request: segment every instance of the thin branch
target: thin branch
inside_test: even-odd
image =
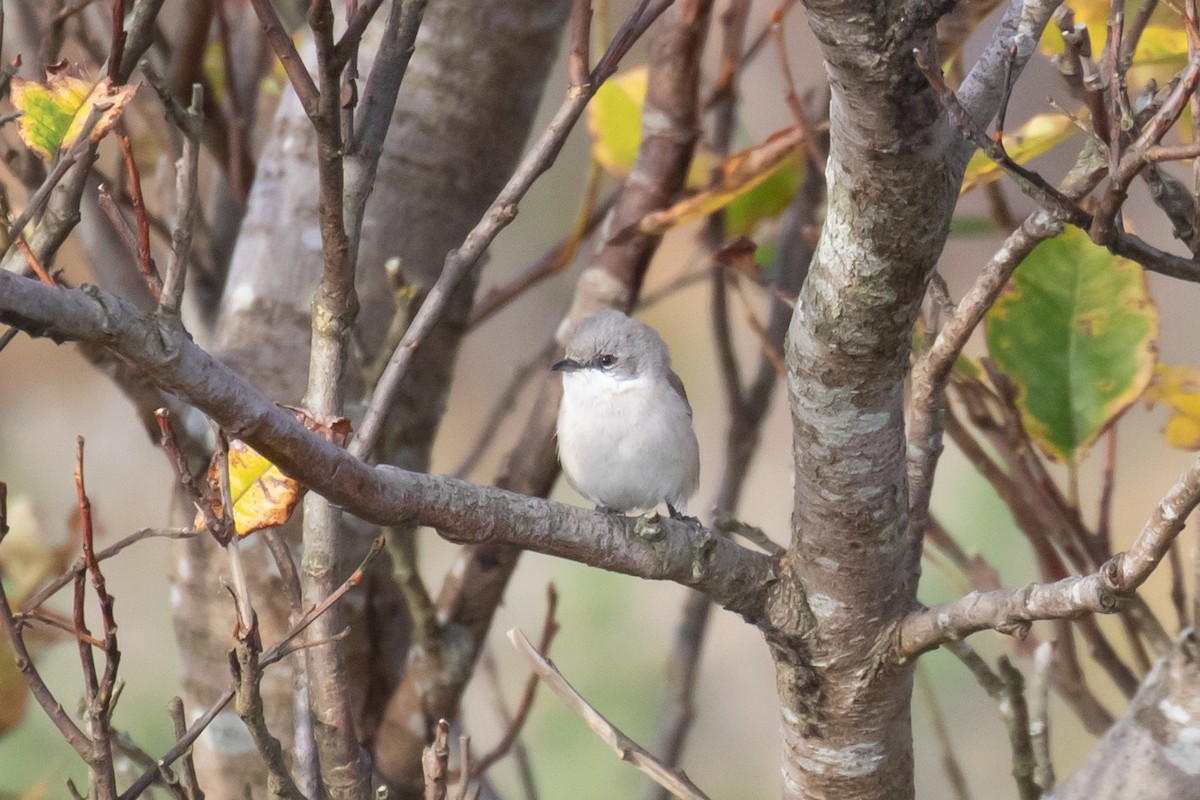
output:
[[[1095,572],[1085,576],[1072,576],[1057,581],[983,593],[973,593],[954,601],[910,614],[900,627],[900,650],[908,657],[977,631],[1016,625],[1039,619],[1077,618],[1090,612],[1110,613],[1116,610],[1119,598],[1130,595],[1148,578],[1184,525],[1187,517],[1200,501],[1200,463],[1198,459],[1160,501],[1127,552],[1118,554],[1106,562]]]
[[[991,698],[996,702],[1009,733],[1013,764],[1012,772],[1021,800],[1038,800],[1042,792],[1033,779],[1035,769],[1033,747],[1030,735],[1028,711],[1024,695],[1024,679],[1020,672],[1014,668],[1006,657],[1001,656],[998,663],[1000,675],[992,671],[985,661],[966,642],[953,642],[946,646],[964,664]]]
[[[164,529],[142,529],[100,551],[95,553],[96,561],[103,561],[116,555],[133,544],[148,538],[188,539],[200,535],[201,531],[190,528],[168,528]],[[48,583],[26,599],[21,606],[21,614],[27,613],[37,608],[77,576],[83,574],[87,568],[82,556],[79,556],[69,569]]]
[[[572,85],[581,86],[588,82],[590,67],[590,34],[592,11],[590,0],[574,0],[570,22],[571,44],[568,73]]]
[[[1053,667],[1055,643],[1047,640],[1039,645],[1034,654],[1032,678],[1029,683],[1029,727],[1035,766],[1033,779],[1043,792],[1048,792],[1053,789],[1055,781],[1050,749],[1049,697],[1050,675]]]
[[[571,86],[563,103],[547,128],[522,160],[505,186],[479,222],[466,237],[462,245],[447,255],[443,269],[385,368],[354,439],[347,449],[353,456],[364,457],[370,453],[382,428],[384,420],[417,348],[441,317],[455,287],[475,265],[498,233],[515,218],[519,204],[536,179],[553,164],[566,138],[591,98],[653,18],[666,9],[670,2],[659,2],[649,11],[650,0],[641,0],[592,73],[590,83]]]
[[[100,343],[141,369],[147,379],[203,411],[231,435],[245,441],[286,473],[366,522],[430,525],[451,541],[503,542],[646,578],[674,580],[708,593],[718,603],[756,619],[762,612],[765,582],[771,580],[777,566],[768,557],[738,546],[717,533],[665,519],[660,524],[661,538],[651,541],[632,533],[634,520],[613,517],[509,492],[385,466],[372,467],[306,429],[292,413],[281,408],[179,331],[165,331],[129,303],[93,287],[82,289],[54,288],[0,269],[0,321],[43,335]]]
[[[130,140],[119,124],[114,131],[126,169],[130,192],[131,202],[137,225],[137,243],[136,252],[138,269],[151,294],[157,302],[161,297],[162,281],[151,253],[150,228],[141,188],[141,180]]]
[[[440,719],[435,726],[435,733],[433,742],[423,750],[422,762],[425,779],[425,800],[445,800],[447,795],[449,746],[448,742],[449,722],[444,719]]]
[[[282,65],[297,96],[307,115],[312,119],[319,113],[320,95],[317,86],[304,64],[291,37],[284,28],[271,0],[250,0],[261,24],[264,36]]]
[[[684,800],[707,800],[707,796],[680,770],[672,769],[664,765],[609,722],[578,693],[552,663],[536,650],[526,637],[516,628],[508,632],[509,638],[520,653],[529,660],[534,669],[551,690],[572,710],[576,712],[594,732],[614,750],[619,758],[632,764],[656,782]]]
[[[187,275],[198,202],[200,133],[203,119],[203,90],[200,83],[193,84],[191,105],[181,120],[181,129],[184,134],[183,153],[176,163],[176,222],[171,234],[171,251],[162,292],[161,309],[165,315],[177,317],[181,311],[182,297]]]
[[[16,660],[17,667],[24,677],[32,695],[66,741],[82,759],[87,759],[91,751],[92,742],[69,716],[55,697],[39,673],[25,643],[22,626],[14,616],[2,583],[0,583],[0,618],[6,629]],[[0,494],[0,502],[4,496]]]
[[[182,757],[182,784],[187,800],[204,800],[204,795],[199,785],[191,750],[189,749]],[[177,696],[172,698],[169,704],[169,711],[172,721],[174,735],[176,740],[181,740],[187,733],[186,717],[182,700]]]
[[[517,712],[508,725],[501,739],[493,749],[477,761],[469,773],[469,780],[478,781],[492,765],[509,753],[517,740],[532,708],[539,682],[536,671],[527,680]],[[547,610],[537,651],[543,654],[548,653],[551,644],[560,627],[555,618],[558,596],[554,583],[547,585]]]
[[[271,647],[264,651],[259,661],[260,668],[264,669],[284,658],[292,652],[290,643],[354,587],[360,584],[368,566],[383,548],[383,538],[378,537],[358,567],[338,588],[319,604],[311,608]],[[121,794],[119,800],[134,800],[160,779],[159,769],[170,765],[190,751],[191,746],[212,721],[235,696],[236,690],[232,685],[222,693],[210,706],[157,762],[158,768],[144,772],[132,785]]]

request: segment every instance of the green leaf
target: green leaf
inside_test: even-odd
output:
[[[1018,388],[1018,403],[1030,436],[1051,457],[1061,461],[1075,461],[1101,431],[1141,395],[1154,372],[1158,317],[1141,267],[1091,243],[1084,233],[1073,228],[1036,248],[1019,267],[986,319],[986,338],[991,357]]]
[[[726,235],[730,237],[752,234],[759,223],[776,216],[786,209],[794,197],[802,182],[801,158],[794,156],[785,160],[760,181],[732,199],[725,208]]]
[[[609,174],[619,179],[627,178],[636,161],[642,138],[642,112],[648,85],[648,66],[642,65],[618,72],[601,85],[587,107],[588,129],[592,139],[592,156]],[[707,185],[711,171],[718,165],[719,160],[713,152],[701,145],[696,148],[686,180],[687,188],[698,189]]]
[[[636,159],[641,140],[641,113],[647,89],[648,67],[641,66],[620,72],[602,84],[588,106],[588,128],[592,138],[592,154],[595,161],[611,174],[619,178],[626,178]]]
[[[11,88],[11,102],[23,114],[18,121],[18,134],[24,143],[48,162],[61,150],[69,148],[75,142],[95,108],[98,119],[90,131],[89,141],[97,143],[115,124],[125,106],[138,90],[136,85],[113,86],[107,76],[94,84],[69,74],[63,66],[47,69],[47,80],[43,83],[13,77]]]

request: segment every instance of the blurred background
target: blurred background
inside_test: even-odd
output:
[[[27,504],[45,541],[65,541],[75,499],[72,475],[76,434],[86,437],[89,491],[103,546],[140,528],[183,523],[170,506],[172,474],[117,390],[70,346],[20,336],[0,354],[0,479],[8,483],[9,505]],[[668,679],[664,667],[686,590],[609,574],[530,553],[522,561],[494,626],[491,647],[504,700],[515,707],[528,669],[503,636],[513,626],[535,639],[543,622],[547,582],[558,588],[560,631],[549,655],[580,692],[625,733],[648,747],[654,741],[656,713]],[[683,765],[693,780],[714,798],[766,798],[780,793],[777,712],[772,664],[756,630],[720,611],[713,619],[697,693],[697,717]],[[115,721],[149,754],[161,753],[172,741],[166,703],[178,691],[164,541],[144,541],[106,564],[120,626],[125,684]],[[518,370],[547,341],[569,304],[579,262],[472,331],[466,341],[434,459],[433,472],[454,472],[474,443],[484,419]],[[664,335],[692,401],[702,453],[701,490],[689,511],[707,520],[721,467],[726,413],[709,320],[710,283],[705,277],[638,312]],[[523,735],[543,798],[601,799],[640,796],[646,784],[639,772],[620,762],[573,714],[543,690]],[[937,651],[922,659],[975,798],[1015,798],[1007,736],[995,705],[954,658]],[[578,207],[589,159],[589,139],[581,123],[550,173],[541,179],[490,251],[479,295],[515,276],[569,230]],[[933,510],[969,553],[978,552],[999,569],[1006,586],[1036,578],[1026,542],[990,488],[949,444],[938,473]],[[1138,406],[1121,419],[1113,530],[1117,550],[1134,536],[1155,502],[1193,459],[1166,446],[1160,436],[1166,413]],[[66,797],[63,777],[85,773],[37,705],[28,700],[24,724],[0,739],[0,797]],[[783,544],[787,541],[792,500],[789,414],[782,384],[776,393],[739,516]],[[776,58],[767,48],[744,72],[737,149],[791,124]],[[1172,364],[1200,364],[1195,311],[1200,305],[1200,287],[1151,276],[1151,289],[1161,311],[1160,358]],[[694,224],[669,234],[646,280],[647,296],[689,273],[708,274]],[[920,692],[914,702],[917,796],[931,800],[952,797]],[[1073,105],[1046,60],[1037,56],[1012,93],[1010,128],[1032,114],[1050,111],[1049,97]],[[1003,239],[999,233],[952,237],[940,267],[957,299]],[[463,719],[476,751],[487,751],[503,731],[495,716],[496,689],[482,670],[468,691]],[[1072,773],[1094,741],[1056,699],[1050,711],[1054,764],[1060,778]],[[783,22],[798,88],[817,87],[824,77],[800,7]],[[38,666],[66,706],[79,696],[79,664],[74,646],[62,640],[43,649]],[[523,395],[472,478],[489,482],[514,441],[531,398]],[[1150,241],[1171,249],[1171,232],[1148,207],[1137,183],[1129,223]],[[436,587],[455,550],[427,530],[420,538],[427,580]],[[967,588],[926,562],[919,596],[926,604],[950,599]],[[1081,467],[1084,518],[1093,524],[1104,457],[1093,454]],[[566,62],[559,58],[534,132],[542,130],[566,86]],[[1076,147],[1068,145],[1033,162],[1036,168],[1055,181],[1072,162]],[[1152,607],[1173,624],[1163,568],[1143,590]],[[1098,670],[1087,677],[1112,712],[1121,714],[1125,700]],[[87,282],[75,236],[58,262],[72,282]],[[510,758],[490,771],[503,796],[520,797]],[[757,339],[734,315],[738,347],[747,364],[758,360]],[[1002,636],[981,633],[971,640],[990,661],[1008,649]],[[974,217],[987,215],[979,192],[964,196],[959,213]],[[1022,216],[1033,207],[1007,182],[1004,188],[1015,213]],[[761,29],[774,5],[756,2],[749,31]],[[586,506],[561,480],[553,498]],[[978,35],[965,49],[968,66],[983,44]],[[611,17],[621,20],[631,2],[612,2]],[[1188,575],[1195,535],[1183,534]],[[644,62],[644,48],[632,53],[625,66]],[[717,72],[713,55],[706,76]]]

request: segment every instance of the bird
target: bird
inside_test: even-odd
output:
[[[566,347],[565,357],[551,367],[563,375],[563,395],[557,419],[557,449],[568,482],[600,511],[613,513],[648,512],[665,503],[672,518],[680,518],[689,498],[697,491],[700,464],[691,408],[682,381],[672,369],[668,347],[656,330],[615,309],[601,309],[578,323]]]

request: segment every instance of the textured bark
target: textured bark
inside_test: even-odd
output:
[[[1200,797],[1200,667],[1196,641],[1187,633],[1168,657],[1159,662],[1143,683],[1125,715],[1112,727],[1073,776],[1058,787],[1049,797],[1053,800],[1113,800],[1136,797],[1193,800]]]
[[[525,141],[569,6],[567,0],[524,0],[512,3],[445,0],[430,4],[394,113],[363,222],[357,288],[361,303],[356,336],[370,358],[381,345],[396,307],[383,263],[398,255],[404,277],[419,301],[436,279],[447,251],[458,245],[508,177]],[[222,357],[273,398],[296,403],[303,392],[310,336],[309,308],[321,267],[315,134],[296,97],[287,92],[260,163],[213,337]],[[441,415],[475,282],[473,275],[458,292],[444,321],[418,351],[408,383],[400,394],[386,451],[402,466],[424,470]],[[355,634],[346,642],[362,736],[371,737],[383,702],[404,669],[407,625],[385,563],[379,561],[368,584],[368,607],[349,618]],[[224,621],[215,621],[206,640],[191,631],[183,661],[189,688],[189,708],[224,686],[228,669],[206,661],[199,651],[223,653],[229,630]],[[358,560],[369,537],[359,536],[343,559],[343,570]],[[280,679],[272,708],[289,707],[290,679]],[[350,398],[363,387],[360,363],[349,369]],[[288,744],[292,725],[284,715],[271,728]],[[374,46],[369,33],[360,56],[365,65]],[[371,28],[376,38],[385,7]]]
[[[914,606],[918,572],[908,559],[903,392],[911,333],[927,281],[946,238],[961,176],[950,157],[952,132],[912,57],[914,46],[932,47],[933,29],[902,18],[890,25],[887,16],[858,3],[811,1],[809,21],[822,46],[832,89],[827,221],[790,327],[787,354],[794,435],[795,491],[790,591],[783,591],[777,632],[771,635],[782,707],[785,797],[910,798],[914,792],[910,712],[911,667],[881,659],[887,628]]]
[[[627,230],[647,213],[664,208],[681,190],[700,130],[697,104],[701,54],[712,6],[707,0],[690,0],[668,9],[652,30],[649,83],[642,123],[643,140],[633,172],[604,222],[593,261],[581,276],[568,317],[570,327],[597,308],[616,307],[628,312],[635,303],[644,275],[661,238]],[[454,716],[496,611],[520,557],[520,547],[491,542],[463,549],[437,597],[438,611],[445,621],[437,652],[414,651],[413,669],[388,704],[377,752],[377,766],[404,796],[419,796],[423,783],[419,756],[438,718]],[[547,374],[539,380],[537,402],[520,440],[497,483],[502,488],[533,496],[548,496],[559,471],[553,439],[561,387],[558,377]],[[424,720],[420,729],[412,720]]]

